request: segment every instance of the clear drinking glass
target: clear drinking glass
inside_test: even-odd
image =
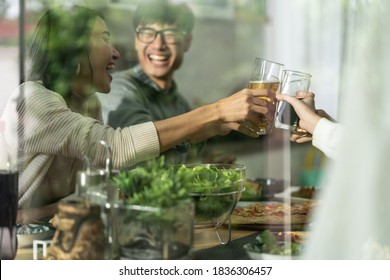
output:
[[[307,132],[299,127],[299,118],[294,109],[288,102],[284,101],[278,101],[276,106],[275,121],[275,127],[288,130],[295,134],[307,134]],[[297,92],[301,91],[306,93],[310,88],[311,78],[310,74],[292,70],[284,70],[282,76],[281,88],[280,90],[281,94],[287,94],[291,96],[296,96]]]
[[[268,60],[261,58],[255,58],[251,73],[251,76],[248,87],[249,89],[253,89],[264,88],[269,90],[275,94],[279,88],[281,75],[284,65],[279,63]],[[261,121],[259,125],[260,129],[258,133],[260,135],[268,134],[272,132],[272,127],[267,127],[267,121],[266,117],[262,117]],[[273,101],[266,97],[259,97],[271,102]],[[273,124],[273,119],[268,121]]]

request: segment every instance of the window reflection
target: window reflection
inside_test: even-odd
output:
[[[341,61],[343,41],[341,37],[344,23],[343,15],[353,16],[353,9],[349,6],[344,6],[347,1],[339,1],[338,5],[307,0],[295,1],[273,0],[172,0],[188,2],[193,9],[196,19],[192,45],[180,70],[174,75],[181,91],[193,106],[202,105],[216,100],[247,86],[251,66],[255,57],[263,57],[284,63],[286,66],[313,74],[313,89],[318,91],[319,106],[331,113],[337,113],[338,85],[341,64],[333,64]],[[20,20],[18,0],[0,0],[0,64],[0,74],[4,92],[10,94],[20,80],[18,26]],[[117,70],[124,69],[135,64],[137,60],[134,49],[133,32],[131,25],[131,15],[139,0],[88,1],[71,1],[103,10],[111,32],[112,42],[121,53],[121,57],[117,64]],[[253,141],[256,152],[238,149],[237,153],[250,164],[260,161],[265,168],[253,171],[253,176],[281,176],[279,172],[268,161],[267,156],[263,156],[264,151],[277,147],[277,140],[273,139],[268,140],[271,144],[260,145],[268,136],[253,140],[245,138],[233,132],[229,137],[211,139],[215,142]],[[25,3],[24,38],[28,46],[30,33],[42,11],[58,1],[30,0],[21,2]],[[303,156],[297,158],[296,165],[302,165]],[[6,98],[0,100],[0,113],[4,105]],[[329,13],[338,16],[331,19],[325,15]],[[28,57],[23,64],[28,70]],[[343,13],[344,7],[348,7],[348,13]],[[331,27],[327,27],[331,20]]]

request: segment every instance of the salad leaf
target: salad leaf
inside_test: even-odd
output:
[[[293,256],[298,255],[301,253],[302,247],[301,249],[301,244],[291,241],[282,242],[278,240],[272,232],[268,230],[265,230],[261,232],[261,233],[258,237],[258,243],[254,245],[259,248],[261,253],[265,253],[283,255],[289,255]]]

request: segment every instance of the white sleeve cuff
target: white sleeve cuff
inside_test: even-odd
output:
[[[336,123],[332,122],[325,118],[321,118],[314,130],[313,135],[313,146],[319,149],[326,154],[329,158],[335,159],[337,156],[338,147],[341,133],[342,129],[341,125]]]

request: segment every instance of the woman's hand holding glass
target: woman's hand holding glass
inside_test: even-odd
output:
[[[222,99],[212,104],[199,108],[200,111],[194,110],[198,114],[193,118],[198,118],[200,114],[204,114],[202,119],[207,119],[209,114],[213,115],[212,120],[209,124],[204,126],[188,139],[192,143],[198,143],[216,135],[226,135],[232,131],[237,131],[251,137],[256,138],[259,136],[259,123],[262,118],[267,117],[267,126],[272,127],[273,125],[272,117],[274,114],[275,107],[272,103],[276,102],[275,96],[270,90],[264,89],[246,89],[246,88],[228,97]],[[259,98],[260,97],[267,98],[272,102]],[[214,114],[214,109],[217,112]],[[201,111],[203,109],[206,111]]]
[[[298,143],[302,143],[307,142],[312,140],[312,135],[316,126],[318,122],[321,118],[321,115],[316,112],[314,98],[314,93],[310,92],[298,92],[296,96],[290,96],[286,94],[277,94],[276,97],[278,100],[282,100],[287,102],[292,105],[299,118],[299,128],[308,132],[308,134],[291,134],[290,140]]]

